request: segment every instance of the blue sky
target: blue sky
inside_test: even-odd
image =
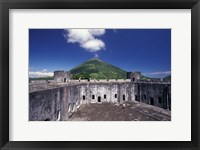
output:
[[[99,29],[29,29],[29,73],[31,77],[47,76],[52,74],[56,70],[69,70],[85,61],[95,57],[97,57],[102,60],[111,64],[119,67],[126,71],[141,71],[145,75],[151,77],[163,77],[171,74],[171,29]]]

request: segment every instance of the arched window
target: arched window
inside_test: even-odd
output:
[[[92,95],[92,99],[95,99],[95,95]]]

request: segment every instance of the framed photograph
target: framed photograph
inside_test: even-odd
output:
[[[1,15],[0,19],[1,45],[1,91],[0,128],[1,138],[0,142],[1,149],[56,149],[77,148],[81,149],[98,148],[131,148],[150,149],[154,148],[169,149],[199,149],[200,138],[199,119],[200,115],[198,109],[200,108],[198,91],[199,61],[199,28],[200,2],[196,0],[172,1],[168,0],[162,1],[129,0],[125,1],[78,1],[74,2],[66,0],[62,1],[48,0],[2,0],[0,4]]]
[[[29,29],[29,121],[171,121],[171,33],[171,29],[108,29],[98,28],[43,29],[32,29]],[[141,64],[144,68],[141,67],[142,72],[136,70]],[[126,44],[135,41],[135,44]],[[39,71],[38,68],[46,68]],[[59,42],[51,42],[58,40],[59,37]],[[141,43],[146,43],[143,47]],[[133,60],[132,56],[137,56]],[[66,67],[66,71],[61,69]],[[58,66],[62,66],[60,70]],[[158,70],[154,71],[156,67]]]

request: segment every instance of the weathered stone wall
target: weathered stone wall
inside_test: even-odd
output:
[[[141,72],[128,72],[127,75],[127,79],[131,79],[131,81],[137,81],[141,79]]]
[[[141,102],[152,105],[166,109],[172,110],[171,109],[171,84],[159,83],[154,83],[148,82],[142,83],[138,82],[140,83],[135,83],[135,100]]]
[[[65,76],[64,70],[59,70],[61,71],[55,71],[54,74],[54,80],[57,82],[64,82],[64,74]]]
[[[96,83],[84,84],[80,85],[80,99],[81,103],[92,103],[113,102],[113,103],[117,102],[130,101],[135,99],[132,99],[132,94],[134,90],[134,88],[133,83],[111,83],[107,82],[109,83]]]
[[[54,74],[54,80],[57,82],[68,82],[66,81],[70,80],[70,72],[62,70],[58,71],[55,71]]]
[[[39,121],[50,120],[56,121],[58,118],[61,108],[61,96],[63,93],[62,89],[58,89],[60,88],[57,89],[49,90],[34,92],[33,93],[29,93],[29,119],[30,121],[37,120]]]
[[[147,83],[133,82],[103,82],[105,83],[97,82],[82,82],[72,85],[67,85],[62,87],[40,91],[32,92],[29,95],[29,106],[30,110],[29,115],[29,121],[36,120],[40,121],[45,120],[53,120],[51,121],[60,120],[68,120],[68,116],[69,116],[80,107],[82,103],[100,103],[104,102],[117,103],[122,103],[125,101],[137,101],[141,102],[160,107],[166,109],[171,109],[171,88],[170,84]]]

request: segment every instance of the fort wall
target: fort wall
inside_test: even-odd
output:
[[[136,101],[152,105],[166,109],[171,109],[171,84],[163,82],[156,83],[148,82],[132,82],[128,81],[102,82],[75,82],[72,84],[68,83],[59,85],[51,85],[53,88],[41,90],[35,90],[29,93],[29,120],[32,121],[36,120],[38,121],[51,120],[49,121],[64,120],[68,120],[68,117],[79,108],[80,108],[82,103],[88,104],[91,103],[102,103],[106,102],[111,103],[122,103],[126,101]]]

